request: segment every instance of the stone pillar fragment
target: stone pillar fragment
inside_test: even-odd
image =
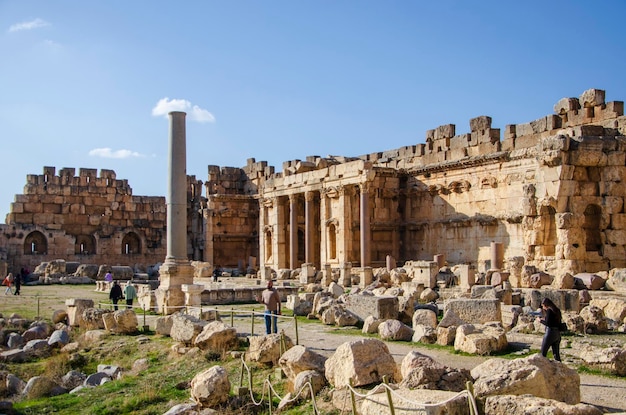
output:
[[[350,262],[342,262],[340,266],[340,272],[339,285],[340,285],[345,288],[345,287],[349,287],[352,285],[351,282],[351,277],[352,263]]]
[[[360,275],[359,286],[360,288],[364,288],[370,285],[373,281],[373,274],[372,267],[362,267],[361,270]]]
[[[491,242],[490,248],[491,250],[490,254],[491,264],[491,269],[502,269],[504,256],[503,255],[504,252],[502,243],[495,242]]]

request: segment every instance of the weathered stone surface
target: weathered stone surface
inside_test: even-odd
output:
[[[331,325],[336,325],[342,327],[349,326],[353,326],[357,325],[359,321],[359,317],[350,311],[345,308],[343,304],[334,304],[323,312],[320,319],[324,324]]]
[[[492,322],[480,325],[467,324],[459,326],[456,331],[454,346],[454,350],[474,354],[483,355],[487,355],[492,352],[506,350],[508,343],[506,336],[506,332],[500,322]]]
[[[576,371],[559,362],[549,360],[539,354],[536,354],[525,358],[510,360],[497,358],[491,359],[477,366],[471,370],[471,374],[474,379],[474,389],[476,396],[483,397],[494,395],[521,395],[530,394],[541,398],[552,399],[574,405],[580,403],[580,377]]]
[[[353,386],[361,386],[383,381],[382,376],[387,376],[387,381],[392,382],[399,377],[395,362],[385,343],[377,339],[361,339],[344,343],[339,346],[331,357],[326,360],[325,365],[325,375],[330,384],[337,388],[342,388],[348,386],[351,378],[353,382]]]
[[[426,288],[421,292],[420,296],[420,300],[424,302],[431,302],[436,301],[439,297],[438,293],[431,288],[429,287],[430,288]]]
[[[584,284],[587,289],[592,290],[598,290],[604,287],[606,280],[596,274],[590,273],[579,273],[573,276],[575,279],[580,281]]]
[[[36,340],[31,340],[26,343],[23,348],[24,353],[29,357],[37,357],[41,358],[50,356],[52,347],[48,343],[47,339],[34,339]]]
[[[424,325],[433,328],[437,327],[437,314],[431,310],[425,309],[418,309],[414,311],[412,318],[412,324],[414,328],[417,325]]]
[[[71,390],[83,384],[87,377],[87,375],[81,372],[75,370],[71,370],[65,374],[61,379],[61,386],[69,390]]]
[[[623,322],[626,317],[626,300],[622,299],[612,298],[602,298],[598,299],[592,299],[588,305],[597,307],[601,309],[605,317],[609,318],[618,322]]]
[[[60,348],[64,346],[69,343],[70,338],[68,333],[64,330],[55,330],[52,334],[48,340],[48,344],[52,347],[56,347]]]
[[[436,330],[436,342],[437,344],[446,346],[453,345],[456,337],[457,326],[452,326],[446,327],[438,326]]]
[[[137,332],[138,324],[138,320],[135,312],[131,309],[121,309],[123,310],[118,310],[112,313],[107,313],[103,315],[104,328],[114,333],[127,334],[132,334]]]
[[[103,315],[107,313],[111,313],[111,310],[106,310],[98,308],[88,308],[83,311],[82,315],[82,319],[81,328],[84,328],[86,330],[96,330],[105,328],[104,324]]]
[[[365,319],[363,324],[362,331],[363,333],[368,334],[378,333],[378,326],[384,321],[382,320],[377,319],[370,315]]]
[[[599,369],[608,371],[615,375],[622,376],[626,376],[626,349],[618,347],[600,347],[576,345],[577,356],[584,361],[586,365]]]
[[[569,273],[563,273],[563,274],[555,276],[554,280],[553,280],[551,285],[556,289],[573,289],[575,285],[575,279],[573,275]]]
[[[170,336],[171,330],[173,325],[173,321],[174,315],[168,315],[166,316],[162,316],[157,318],[155,323],[156,325],[156,330],[155,330],[157,334]]]
[[[67,299],[66,303],[68,319],[68,324],[71,326],[83,326],[83,311],[89,308],[93,308],[94,304],[93,300],[89,299]]]
[[[382,340],[409,341],[412,339],[413,333],[413,329],[405,324],[397,320],[390,320],[383,321],[378,327],[378,333]]]
[[[68,314],[66,310],[55,310],[53,313],[52,317],[52,321],[54,324],[61,323],[68,323]]]
[[[584,321],[584,329],[586,333],[604,333],[608,331],[608,325],[602,309],[596,306],[589,305],[583,308],[580,312],[580,316]]]
[[[205,325],[201,332],[196,337],[193,344],[203,350],[207,350],[208,349],[222,352],[234,348],[238,343],[237,332],[235,328],[231,327],[220,321],[214,321]]]
[[[626,268],[617,268],[610,271],[608,280],[605,282],[605,286],[608,290],[626,293]]]
[[[554,277],[544,272],[537,272],[539,273],[532,274],[530,277],[530,287],[533,288],[539,288],[545,285],[551,285]]]
[[[501,321],[502,318],[500,301],[496,299],[451,299],[446,302],[444,306],[444,315],[450,311],[452,311],[462,320],[468,323],[473,323],[481,324],[492,321]]]
[[[228,378],[228,374],[226,370],[220,366],[214,366],[198,374],[192,379],[190,384],[191,398],[202,407],[215,407],[227,401],[230,388],[230,382]]]
[[[316,370],[305,370],[297,373],[293,381],[293,394],[300,392],[299,398],[304,399],[309,399],[311,395],[311,388],[315,396],[326,384],[326,379],[323,374],[324,373]],[[310,383],[311,387],[310,388],[307,383]]]
[[[426,325],[418,324],[413,327],[413,334],[411,340],[413,342],[418,342],[422,343],[433,344],[437,342],[437,335],[438,331],[434,328]]]
[[[298,374],[301,372],[309,370],[313,370],[323,374],[325,370],[324,364],[327,359],[324,356],[317,353],[306,347],[297,344],[282,354],[278,362],[287,377],[293,382]]]
[[[110,336],[109,332],[105,330],[90,330],[86,332],[82,335],[82,337],[83,341],[88,344],[93,343],[100,341],[105,337]]]
[[[44,397],[51,396],[51,393],[55,386],[58,386],[53,380],[47,377],[43,376],[36,376],[29,379],[23,391],[23,396],[27,399],[35,399]]]
[[[281,355],[281,334],[268,334],[270,335],[258,336],[252,336],[248,337],[250,345],[248,350],[245,355],[245,360],[262,363],[273,364],[277,363]],[[284,336],[285,343],[285,347],[288,351],[293,345],[293,341],[288,336]]]
[[[462,320],[458,315],[453,309],[448,309],[450,310],[445,311],[443,316],[441,320],[438,325],[438,327],[449,327],[454,326],[456,327],[469,322]]]
[[[398,301],[397,297],[378,297],[359,294],[354,295],[349,295],[346,300],[345,307],[354,314],[362,321],[370,315],[377,319],[385,320],[386,319],[397,319],[398,313]]]
[[[403,380],[400,384],[400,388],[417,389],[427,389],[453,391],[457,392],[466,389],[466,382],[473,380],[468,370],[451,368],[441,364],[431,358],[416,351],[412,351],[403,358],[401,365],[401,372]]]
[[[103,372],[97,372],[92,374],[88,375],[84,382],[84,386],[92,386],[92,387],[101,385],[112,380],[111,376],[107,373]]]
[[[183,314],[174,314],[172,318],[172,326],[170,332],[170,336],[175,340],[190,346],[196,337],[203,329],[208,322],[201,320],[189,315]]]
[[[41,325],[36,325],[23,332],[22,335],[23,341],[26,342],[37,339],[44,339],[48,337],[48,333],[47,326]]]
[[[456,392],[443,391],[423,389],[410,390],[401,388],[394,391],[395,415],[467,415],[468,411],[467,395],[462,395],[455,397]],[[379,415],[389,413],[387,394],[382,392],[369,395],[368,399],[364,400],[358,413],[361,415]],[[440,406],[429,406],[425,407],[419,403],[430,404],[434,402],[446,402]]]
[[[498,395],[486,397],[484,411],[484,415],[557,415],[601,415],[603,412],[594,406],[581,403],[573,405],[551,399],[540,398],[530,395],[523,395],[519,396],[511,395]]]

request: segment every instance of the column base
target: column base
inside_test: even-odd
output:
[[[155,290],[158,312],[165,314],[170,314],[184,309],[185,303],[185,294],[182,289],[182,284],[193,284],[193,279],[194,269],[188,260],[178,260],[166,259],[166,262],[159,268],[160,280],[160,284],[157,290]]]

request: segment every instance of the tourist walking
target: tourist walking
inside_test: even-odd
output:
[[[20,291],[21,287],[22,279],[21,273],[17,273],[14,278],[15,290],[14,295],[20,295]]]
[[[219,275],[220,277],[222,273],[222,270],[220,266],[220,265],[216,265],[216,266],[213,272],[213,280],[214,282],[218,282]]]
[[[264,304],[265,308],[264,314],[266,329],[266,334],[277,333],[277,315],[281,315],[281,301],[277,290],[273,287],[273,283],[270,279],[267,283],[267,287],[257,299],[258,302]]]
[[[541,353],[545,358],[549,349],[552,348],[552,351],[555,361],[561,361],[560,354],[560,348],[562,319],[562,315],[560,310],[550,298],[544,298],[541,303],[542,313],[543,316],[540,321],[547,327],[542,342],[541,349]]]
[[[109,297],[111,300],[113,304],[114,310],[118,310],[118,302],[123,296],[122,290],[118,282],[119,281],[114,281],[112,287],[110,291]]]
[[[5,278],[3,281],[3,285],[5,285],[6,286],[5,295],[12,294],[13,292],[11,288],[14,278],[12,273],[9,273]]]
[[[111,273],[109,272],[107,272],[104,278],[106,282],[112,283],[111,282],[113,281],[113,277]]]
[[[132,308],[133,300],[138,297],[137,296],[135,288],[131,282],[129,280],[126,285],[123,292],[124,296],[126,300],[127,308]]]

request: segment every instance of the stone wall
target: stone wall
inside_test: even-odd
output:
[[[165,235],[166,212],[164,197],[133,196],[127,180],[118,180],[114,171],[101,169],[99,176],[95,169],[80,168],[78,176],[73,168],[62,168],[57,176],[55,167],[44,167],[42,175],[28,175],[23,194],[16,195],[0,237],[0,247],[4,248],[9,269],[15,272],[24,266],[33,271],[38,264],[58,259],[82,263],[119,265],[152,264],[163,261],[165,254]]]

